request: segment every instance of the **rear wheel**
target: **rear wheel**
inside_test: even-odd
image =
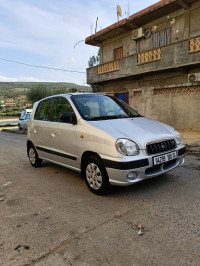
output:
[[[103,195],[109,192],[110,186],[107,173],[105,168],[101,160],[96,156],[91,156],[85,160],[83,168],[83,173],[85,180],[86,183],[89,189],[94,193],[98,195]]]
[[[40,167],[42,164],[42,159],[39,159],[37,152],[34,146],[33,145],[29,145],[28,148],[28,154],[29,160],[32,166],[35,167]]]

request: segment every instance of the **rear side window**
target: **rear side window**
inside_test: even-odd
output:
[[[51,115],[51,109],[52,99],[47,99],[49,100],[45,100],[41,102],[40,102],[36,110],[34,118],[36,120],[50,121]]]
[[[70,104],[67,100],[67,99],[60,97],[58,98],[54,98],[54,103],[53,107],[52,120],[50,121],[59,122],[63,122],[60,119],[61,115],[66,112],[74,113],[74,112]]]

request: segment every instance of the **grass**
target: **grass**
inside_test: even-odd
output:
[[[18,125],[16,124],[8,124],[4,125],[0,125],[0,127],[16,127]]]
[[[19,119],[19,116],[6,116],[2,115],[4,116],[0,115],[0,120],[14,119]]]
[[[2,133],[3,132],[16,133],[16,130],[4,129],[2,129]]]

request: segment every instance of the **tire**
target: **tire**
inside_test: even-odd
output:
[[[83,167],[83,175],[86,183],[90,191],[98,195],[104,195],[108,193],[110,189],[110,185],[107,173],[105,167],[100,159],[96,156],[89,156],[85,161]]]
[[[28,148],[28,154],[29,160],[32,166],[35,167],[40,167],[42,164],[42,159],[39,159],[37,152],[34,146],[33,145],[29,145]]]

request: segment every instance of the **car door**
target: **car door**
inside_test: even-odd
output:
[[[47,99],[40,102],[37,107],[31,124],[29,129],[32,141],[37,150],[40,157],[48,159],[49,157],[50,142],[51,118],[51,113],[52,99]]]
[[[53,106],[51,122],[52,126],[51,125],[50,136],[50,143],[51,151],[50,158],[54,161],[65,165],[72,168],[76,168],[78,167],[77,156],[77,148],[76,131],[77,125],[76,125],[71,122],[62,122],[60,119],[61,115],[66,112],[74,113],[74,112],[70,104],[66,98],[62,97],[55,97],[54,99]]]

